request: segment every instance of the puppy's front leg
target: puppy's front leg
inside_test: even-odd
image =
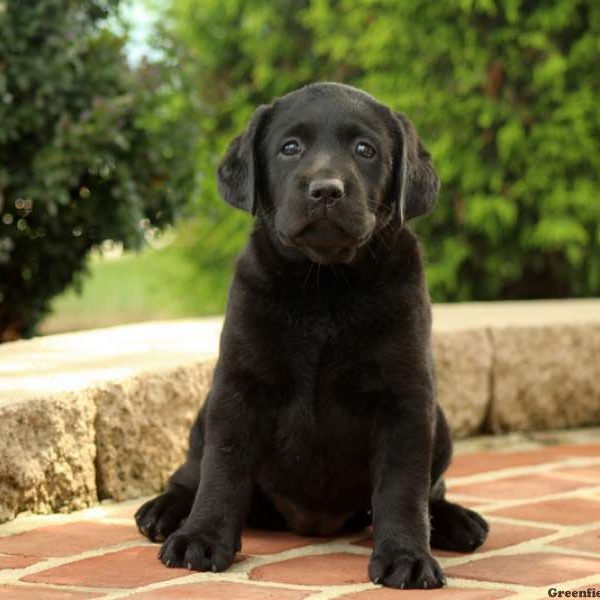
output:
[[[409,406],[406,398],[402,398],[404,409],[395,407],[391,410],[386,410],[377,427],[376,449],[373,468],[373,491],[372,500],[374,549],[369,566],[369,575],[373,582],[396,588],[432,588],[444,586],[445,580],[440,567],[430,553],[429,544],[430,528],[428,506],[432,445],[432,422],[422,398],[414,398]]]
[[[165,565],[203,571],[223,571],[231,565],[240,546],[241,532],[251,499],[254,471],[258,454],[257,435],[251,436],[254,420],[239,394],[220,391],[211,395],[207,412],[205,430],[205,443],[200,470],[200,482],[190,514],[182,527],[169,536],[159,552],[159,557]]]

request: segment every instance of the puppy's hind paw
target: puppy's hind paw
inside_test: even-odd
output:
[[[192,500],[181,495],[175,494],[171,492],[166,492],[147,502],[139,508],[134,517],[137,525],[140,532],[149,539],[154,542],[162,542],[172,533],[180,527],[184,519],[188,516],[191,509]]]
[[[456,504],[441,500],[431,504],[430,510],[431,516],[431,546],[441,550],[460,552],[472,552],[483,544],[487,536],[489,529],[487,522],[476,512]]]

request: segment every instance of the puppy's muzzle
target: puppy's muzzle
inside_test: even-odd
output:
[[[340,227],[328,219],[322,218],[311,222],[292,238],[292,244],[314,261],[322,264],[341,263],[347,262],[352,259],[361,241],[350,235]]]
[[[321,219],[313,222],[307,226],[293,238],[293,242],[300,246],[308,246],[315,249],[321,249],[325,250],[353,246],[357,244],[357,240],[349,235],[330,221],[325,219]]]

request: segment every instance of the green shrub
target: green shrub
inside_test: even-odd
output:
[[[49,300],[81,276],[90,249],[108,239],[122,242],[127,247],[139,246],[147,232],[170,223],[191,191],[195,151],[192,121],[184,118],[190,110],[168,53],[159,62],[132,67],[126,62],[124,50],[125,36],[117,33],[118,0],[21,2],[0,0],[0,341],[30,334],[49,306]]]
[[[177,0],[169,11],[171,30],[193,57],[189,65],[203,109],[199,167],[202,173],[195,233],[188,237],[188,255],[202,269],[227,269],[242,245],[250,220],[219,204],[214,183],[216,163],[228,140],[240,130],[256,105],[313,80],[332,79],[360,86],[390,105],[409,114],[434,157],[442,179],[442,191],[436,211],[415,225],[424,239],[428,255],[428,272],[433,298],[439,301],[476,299],[587,296],[600,294],[600,106],[600,3],[593,0],[451,0],[442,3],[425,0],[303,0],[204,0]]]

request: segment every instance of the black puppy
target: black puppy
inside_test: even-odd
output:
[[[439,587],[445,582],[442,571],[430,552],[430,546],[453,551],[472,551],[484,542],[488,526],[477,513],[446,501],[443,476],[451,458],[451,443],[445,417],[436,402],[432,355],[430,305],[417,241],[403,223],[432,209],[440,185],[430,158],[405,115],[393,112],[362,91],[335,83],[317,83],[303,88],[257,110],[243,135],[233,140],[219,168],[219,190],[226,201],[257,216],[248,245],[239,259],[233,280],[212,388],[191,432],[188,461],[172,475],[166,492],[141,507],[135,516],[140,530],[154,542],[166,539],[158,555],[167,566],[222,571],[233,562],[244,524],[271,529],[289,528],[301,534],[331,534],[356,530],[372,522],[374,546],[368,573],[373,581],[394,587]]]

